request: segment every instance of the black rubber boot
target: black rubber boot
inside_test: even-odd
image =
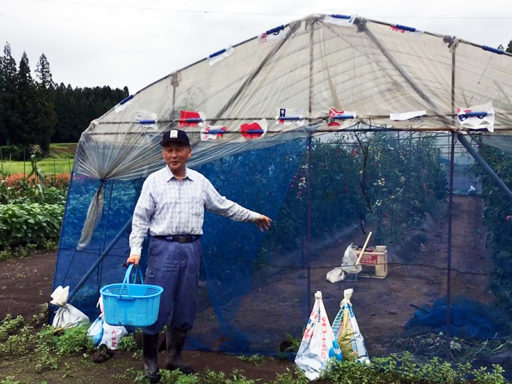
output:
[[[159,334],[150,335],[143,333],[143,346],[144,368],[146,377],[149,379],[150,383],[158,383],[160,380],[160,376],[158,362],[158,350],[157,352]]]
[[[167,357],[166,368],[170,370],[174,370],[179,369],[183,374],[188,374],[195,373],[193,369],[185,364],[181,359],[181,352],[184,345],[187,332],[178,330],[172,330],[166,332],[166,347],[168,355]]]

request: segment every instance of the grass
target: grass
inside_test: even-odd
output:
[[[73,166],[73,159],[65,159],[45,158],[38,162],[38,165],[44,174],[61,174],[63,173],[70,174]],[[21,173],[29,173],[31,169],[30,161],[0,161],[0,174],[7,175]]]
[[[134,334],[123,337],[128,348],[120,348],[114,357],[100,365],[91,362],[95,348],[87,334],[89,323],[66,329],[45,324],[48,314],[48,305],[42,305],[39,314],[33,315],[31,319],[8,315],[0,322],[0,369],[4,379],[0,378],[0,384],[56,383],[77,384],[88,383],[105,384],[124,383],[147,384],[141,365],[141,351]],[[469,384],[508,384],[503,375],[504,371],[500,365],[493,365],[491,369],[483,367],[473,368],[469,362],[458,364],[451,364],[435,357],[427,361],[419,360],[409,352],[381,357],[372,358],[372,364],[362,364],[353,360],[328,362],[318,382],[324,384]],[[250,379],[234,362],[230,372],[216,372],[208,369],[189,375],[182,374],[178,371],[161,370],[162,377],[161,384],[305,384],[309,382],[304,373],[291,362],[286,360],[286,372],[280,373],[275,372],[275,377],[269,381],[260,378]],[[254,354],[237,359],[260,365],[273,359]]]
[[[77,144],[75,143],[57,143],[50,145],[50,156],[43,159],[38,162],[38,165],[44,174],[60,174],[64,173],[69,174],[72,169],[74,156]],[[7,175],[19,173],[29,173],[31,169],[30,159],[25,161],[18,161],[0,160],[0,175]]]

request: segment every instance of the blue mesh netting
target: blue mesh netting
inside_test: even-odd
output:
[[[277,353],[280,345],[289,335],[300,338],[313,304],[313,293],[320,289],[330,320],[335,317],[345,288],[354,288],[353,307],[371,357],[398,350],[394,340],[414,323],[425,322],[425,316],[415,312],[411,304],[421,307],[434,305],[429,313],[438,315],[436,323],[423,324],[431,332],[443,331],[443,308],[436,300],[446,295],[447,288],[449,151],[449,137],[441,135],[355,132],[328,136],[319,139],[302,139],[224,157],[197,167],[223,195],[249,208],[270,215],[274,221],[270,231],[262,233],[253,224],[237,223],[207,212],[202,239],[203,257],[198,295],[199,303],[195,325],[187,342],[187,347],[236,353]],[[96,305],[102,285],[121,281],[125,271],[122,265],[127,256],[131,217],[143,180],[106,180],[103,185],[105,203],[101,219],[88,246],[80,251],[76,247],[90,202],[101,181],[73,173],[59,247],[54,286],[69,285],[72,292],[82,282],[71,302],[93,319],[98,315]],[[496,189],[494,184],[467,155],[462,147],[457,147],[454,181],[451,280],[452,294],[469,296],[472,303],[481,303],[490,311],[498,305],[507,313],[506,290],[510,280],[493,267],[495,254],[484,241],[484,232],[498,219],[501,234],[494,230],[494,240],[512,230],[506,218],[512,206]],[[326,273],[341,263],[343,253],[349,244],[362,246],[370,230],[373,234],[369,246],[383,245],[387,246],[387,259],[370,261],[359,275],[349,275],[346,280],[333,284],[325,280]],[[487,337],[499,330],[504,338],[508,330],[474,316],[463,325],[459,319],[468,319],[467,313],[454,303],[452,330],[470,338]],[[503,161],[508,155],[496,149],[481,146],[480,152],[487,162]],[[96,268],[90,269],[107,249],[106,256]],[[385,275],[375,276],[378,267],[386,268]],[[147,263],[143,254],[142,269]]]
[[[91,274],[73,298],[72,303],[77,306],[91,318],[98,314],[96,307],[100,286],[121,281],[124,275],[122,265],[128,254],[128,237],[131,229],[130,220],[143,180],[121,181],[105,181],[103,186],[105,199],[103,214],[90,243],[85,249],[79,251],[76,247],[86,215],[89,202],[99,186],[100,181],[74,174],[69,192],[54,281],[54,285],[70,285],[71,289],[86,276],[88,271],[105,249],[110,248],[108,255]],[[254,285],[263,283],[254,281],[258,264],[258,253],[263,235],[256,226],[234,222],[207,212],[202,240],[203,254],[202,282],[199,294],[200,310],[198,317],[205,311],[209,313],[208,323],[197,326],[200,337],[191,339],[196,347],[211,348],[219,338],[226,339],[230,350],[248,350],[242,340],[251,338],[252,328],[238,330],[234,318],[240,311],[240,300],[254,289]],[[297,140],[271,148],[249,152],[221,159],[196,169],[211,179],[220,193],[243,205],[275,217],[284,201],[290,181],[303,157],[306,140]],[[264,351],[264,339],[255,338],[252,348]],[[145,268],[146,262],[144,256],[140,267]],[[207,325],[207,334],[203,335],[202,330]],[[117,235],[121,235],[115,243],[111,244]],[[274,158],[270,163],[261,159]]]
[[[63,285],[70,285],[71,291],[84,278],[91,267],[106,248],[113,245],[107,256],[103,261],[92,273],[77,292],[74,301],[91,318],[98,314],[96,304],[99,297],[99,287],[115,281],[121,281],[124,274],[122,266],[129,251],[128,242],[129,228],[125,228],[124,233],[114,244],[110,244],[125,226],[131,222],[131,216],[142,185],[143,180],[123,181],[106,181],[103,186],[105,193],[105,206],[104,213],[88,247],[81,250],[77,250],[77,245],[90,201],[99,186],[99,181],[79,175],[73,174],[70,186],[63,223],[54,280],[54,286]]]

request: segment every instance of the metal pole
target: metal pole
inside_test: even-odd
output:
[[[451,361],[450,340],[450,317],[451,295],[451,267],[452,245],[452,223],[453,201],[453,190],[454,168],[454,160],[455,138],[455,133],[452,132],[451,141],[450,166],[449,183],[449,191],[448,214],[448,228],[447,261],[447,285],[446,314],[446,328],[447,350],[447,359]]]
[[[312,134],[310,133],[308,137],[308,147],[307,184],[307,247],[306,251],[307,269],[307,307],[309,312],[311,305],[311,268],[310,264],[311,260],[311,158]],[[314,23],[310,23],[310,49],[309,78],[309,92],[308,109],[311,114],[312,108],[313,66],[313,39]]]
[[[310,264],[311,260],[311,151],[312,139],[310,134],[308,141],[308,154],[307,177],[307,247],[306,254],[307,276],[307,286],[308,308],[311,308],[311,268]]]
[[[450,339],[450,325],[451,295],[451,267],[452,245],[452,230],[453,196],[454,161],[455,145],[455,134],[452,130],[451,135],[450,169],[449,191],[448,220],[447,269],[447,283],[446,316],[446,331],[447,347],[446,354],[448,360],[451,360]],[[455,70],[456,58],[455,54],[456,44],[451,48],[452,56],[451,93],[451,110],[453,116],[455,112]]]

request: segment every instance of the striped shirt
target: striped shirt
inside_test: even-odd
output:
[[[255,222],[260,214],[247,209],[219,194],[208,179],[198,172],[187,168],[185,178],[178,180],[166,165],[164,168],[149,175],[144,183],[134,211],[132,222],[132,231],[129,238],[129,242],[132,255],[141,253],[142,244],[148,231],[153,236],[161,236],[182,234],[199,235],[203,233],[204,210],[205,208],[217,214],[236,221],[247,222]]]

